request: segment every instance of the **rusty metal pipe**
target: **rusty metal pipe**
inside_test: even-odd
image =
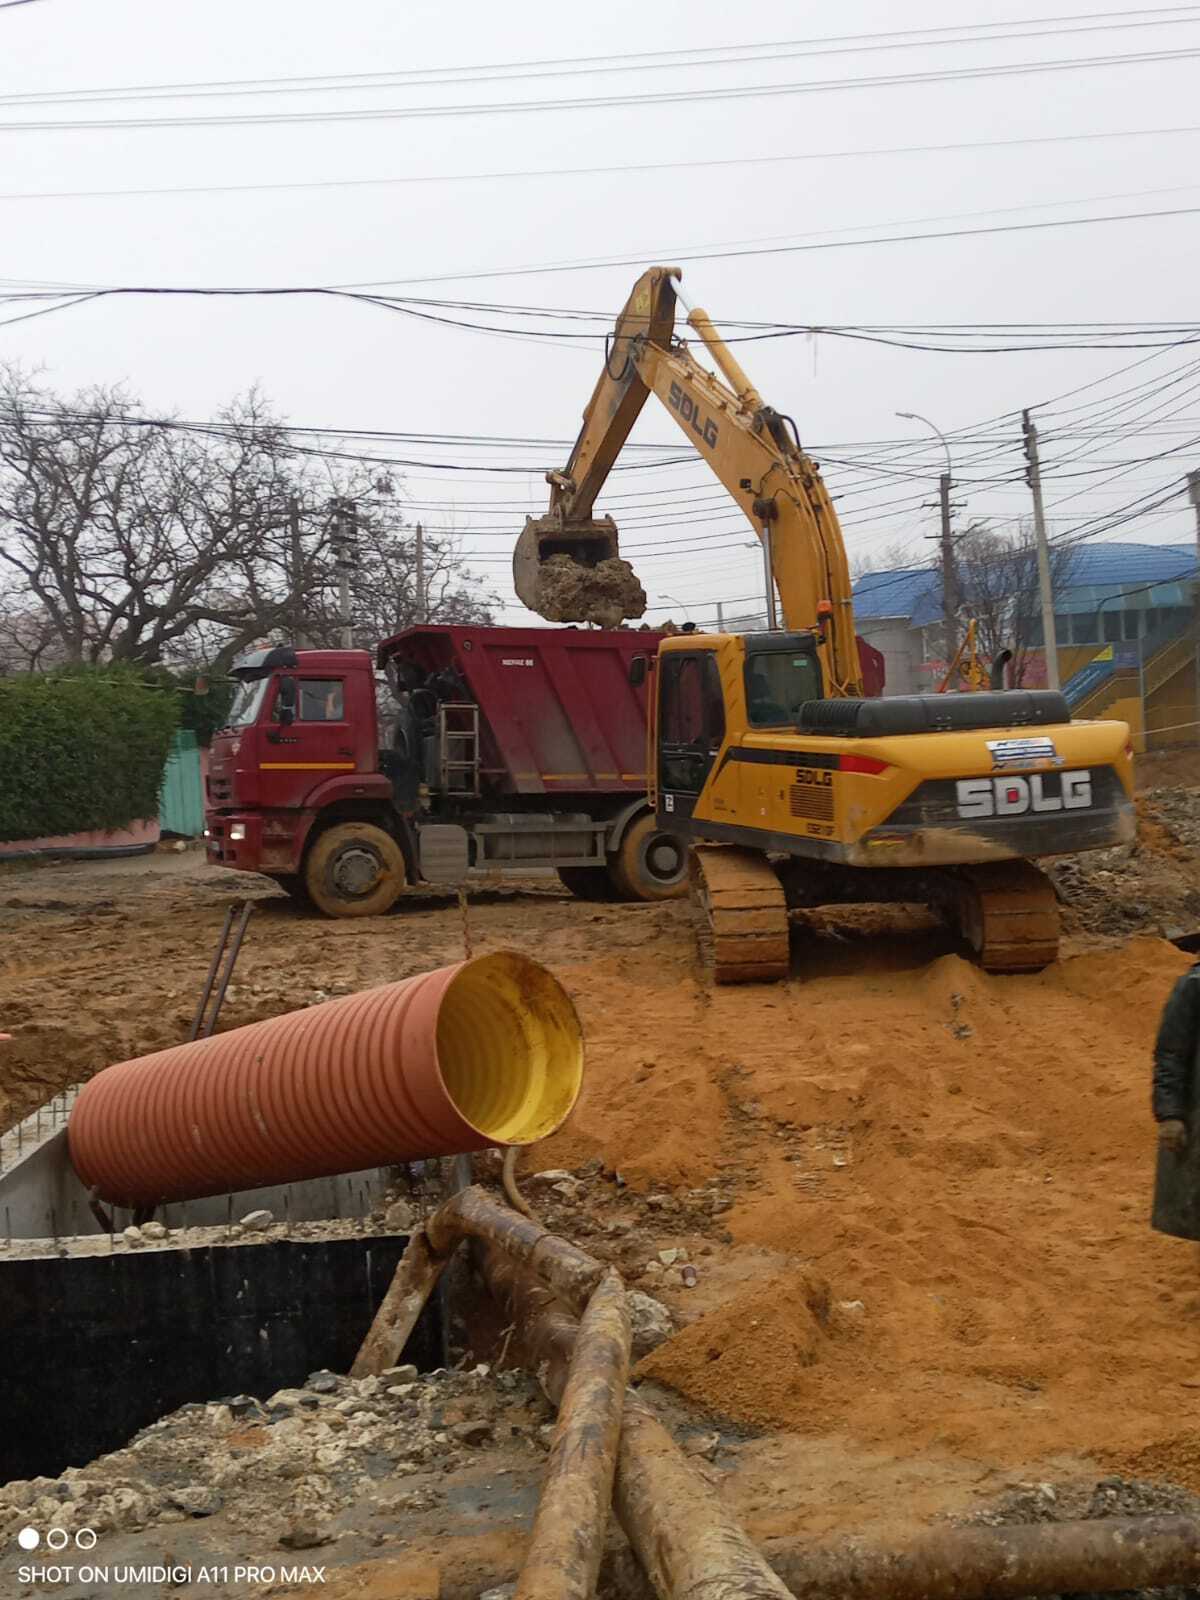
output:
[[[626,1395],[615,1491],[615,1506],[620,1523],[659,1600],[788,1600],[788,1589],[714,1491],[696,1473],[645,1402],[631,1392]]]
[[[499,1248],[516,1261],[524,1264],[578,1315],[582,1313],[606,1269],[592,1256],[538,1224],[497,1203],[486,1191],[476,1186],[460,1192],[433,1214],[426,1223],[430,1246],[436,1254],[448,1255],[464,1235]]]
[[[515,952],[500,952],[109,1067],[82,1087],[67,1127],[71,1158],[84,1186],[112,1204],[144,1207],[501,1145],[533,1143],[562,1125],[581,1085],[583,1052],[581,1027],[569,996],[545,968]]]
[[[430,1251],[424,1226],[418,1226],[413,1232],[388,1288],[350,1370],[350,1377],[359,1378],[379,1374],[398,1363],[404,1348],[449,1258],[434,1256]]]
[[[506,1261],[526,1266],[574,1311],[583,1311],[605,1272],[600,1263],[563,1239],[494,1201],[484,1189],[471,1187],[459,1191],[433,1213],[411,1238],[351,1369],[354,1376],[376,1375],[395,1363],[445,1265],[462,1239],[470,1236],[496,1252],[496,1274],[503,1276]],[[504,1293],[512,1292],[506,1279]]]
[[[621,1429],[623,1400],[629,1373],[631,1331],[623,1284],[614,1270],[601,1279],[587,1306],[574,1340],[545,1479],[515,1600],[588,1600],[593,1593],[603,1553]]]
[[[1119,1591],[1195,1584],[1200,1575],[1200,1522],[1181,1516],[1149,1516],[992,1527],[945,1527],[920,1535],[905,1548],[886,1550],[857,1547],[775,1548],[768,1557],[796,1600],[822,1600],[834,1593],[844,1600],[1004,1600],[1027,1595]]]
[[[625,1389],[615,1483],[616,1514],[661,1600],[787,1600],[787,1590],[713,1491],[700,1478],[645,1403]],[[556,1405],[565,1392],[566,1374],[580,1326],[565,1308],[587,1282],[598,1283],[606,1270],[587,1254],[501,1207],[478,1188],[455,1197],[427,1223],[435,1248],[444,1249],[464,1233],[484,1241],[479,1265],[491,1293],[522,1331],[522,1341],[547,1395]]]

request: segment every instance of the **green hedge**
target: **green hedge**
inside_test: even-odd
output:
[[[118,830],[137,820],[157,816],[161,781],[169,744],[179,716],[179,695],[166,689],[148,686],[143,677],[131,669],[108,668],[0,678],[0,842],[102,829]]]

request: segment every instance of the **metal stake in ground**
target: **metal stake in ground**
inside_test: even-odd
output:
[[[241,912],[231,946],[227,949],[232,925],[238,908],[236,903],[229,905],[219,941],[211,962],[188,1036],[190,1041],[211,1036],[215,1028],[238,957],[254,904],[251,899],[241,903]],[[219,981],[214,998],[212,988],[223,963]],[[213,1002],[209,1011],[210,997]]]
[[[473,952],[469,920],[469,910],[467,893],[464,887],[460,886],[457,891],[458,902],[461,915],[463,950],[463,960],[471,960]]]

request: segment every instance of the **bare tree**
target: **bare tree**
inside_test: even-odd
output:
[[[205,428],[151,418],[124,391],[95,389],[64,401],[14,369],[0,369],[0,668],[34,668],[56,662],[208,663],[222,670],[246,646],[272,636],[317,642],[329,636],[337,595],[329,510],[331,499],[369,493],[365,470],[315,462],[297,453],[285,428],[254,391],[234,403]],[[374,528],[367,518],[354,587],[364,632],[412,617],[410,540]],[[463,578],[455,541],[437,535],[428,541],[428,585],[438,616],[483,620],[487,607],[475,581]]]
[[[899,538],[869,552],[860,552],[853,555],[850,561],[850,571],[852,580],[856,581],[867,574],[875,572],[891,572],[923,566],[928,563],[919,555],[914,556],[911,545]]]
[[[990,529],[985,523],[971,524],[955,543],[962,617],[976,621],[979,653],[991,661],[1005,648],[1014,652],[1009,675],[1014,686],[1024,682],[1031,650],[1040,645],[1041,611],[1036,536],[1032,525],[1022,522],[1014,533],[1006,534]],[[1076,552],[1070,545],[1051,545],[1050,556],[1052,589],[1059,594],[1070,582]]]
[[[365,528],[352,587],[356,623],[377,640],[417,622],[491,625],[496,596],[486,589],[482,580],[463,573],[460,542],[452,531],[423,532],[423,607],[418,603],[415,531],[410,527],[394,531],[379,523]]]

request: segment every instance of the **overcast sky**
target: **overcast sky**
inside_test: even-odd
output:
[[[1189,127],[1200,54],[1084,69],[665,104],[295,124],[0,132],[0,279],[30,284],[388,285],[391,292],[550,307],[616,311],[643,264],[746,245],[751,249],[1200,205],[1200,132],[891,155],[895,148]],[[1200,7],[1108,11],[1122,28],[1084,30],[1083,21],[1042,21],[1043,36],[951,44],[912,40],[910,30],[1011,23],[997,32],[1036,32],[1031,20],[1089,14],[1088,1],[730,6],[728,0],[691,0],[687,6],[612,0],[604,7],[460,0],[36,0],[0,8],[0,122],[452,106],[640,95],[925,73],[999,64],[1200,50]],[[428,524],[454,523],[517,621],[506,562],[526,511],[544,507],[540,469],[560,465],[600,365],[594,341],[535,342],[458,330],[339,301],[110,299],[0,330],[0,358],[46,369],[47,381],[62,389],[123,381],[152,409],[203,418],[255,382],[296,425],[522,437],[564,442],[553,445],[394,452],[442,464],[407,471],[404,488]],[[1197,216],[699,260],[685,265],[684,293],[722,317],[827,325],[1196,320]],[[845,513],[851,555],[902,541],[922,561],[933,514],[920,507],[942,467],[941,449],[897,411],[925,412],[946,433],[1064,394],[1130,365],[1143,351],[935,355],[820,335],[743,344],[739,353],[765,398],[798,421]],[[710,621],[714,602],[758,593],[758,557],[700,461],[616,475],[611,482],[651,604]],[[1200,448],[1108,480],[1125,462],[1200,437],[1200,405],[1181,387],[1166,430],[1136,439],[1046,440],[1052,531],[1064,532],[1200,466]],[[12,103],[11,96],[236,80],[442,69],[460,82],[95,104]],[[974,475],[960,462],[959,516],[1013,517],[1029,506],[1019,472],[1019,419],[989,424],[996,444]],[[1128,386],[1185,369],[1187,353],[1167,352],[1066,402],[1093,407],[1085,423]],[[766,46],[769,60],[650,66],[645,52]],[[1193,536],[1186,502],[1110,535],[1180,542]],[[618,58],[605,73],[526,67],[531,75],[491,78],[465,69],[603,56]],[[819,54],[833,35],[909,33],[902,47]],[[652,398],[634,435],[643,444],[675,444],[674,425]],[[214,193],[15,199],[60,192],[217,186]],[[620,257],[640,264],[506,276],[502,269]],[[1089,450],[1090,478],[1055,474],[1055,456]],[[330,184],[239,192],[221,185]],[[870,462],[917,473],[916,479],[883,475]],[[843,446],[868,465],[835,465]],[[519,474],[488,473],[494,465],[527,467]]]

